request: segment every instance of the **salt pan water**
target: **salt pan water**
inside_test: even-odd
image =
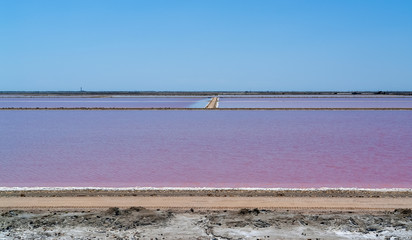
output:
[[[219,97],[219,108],[378,108],[412,108],[412,97],[311,97],[307,96],[299,97],[284,97]]]
[[[17,111],[1,110],[0,115],[0,186],[12,187],[59,186],[131,187],[136,186],[175,187],[346,187],[386,188],[391,187],[412,187],[412,111],[143,111]]]
[[[56,97],[52,98],[48,97],[26,97],[0,98],[0,108],[204,108],[211,99],[204,97],[151,97],[147,96],[145,97],[100,97]]]

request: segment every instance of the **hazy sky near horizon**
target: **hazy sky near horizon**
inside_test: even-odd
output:
[[[39,1],[23,0],[2,0],[0,4],[0,91],[25,90],[79,90],[81,86],[85,90],[234,90],[301,91],[330,90],[337,91],[372,90],[412,90],[412,1],[408,0],[285,0],[281,1],[271,0],[174,0],[148,0],[144,1],[132,0],[43,0]]]

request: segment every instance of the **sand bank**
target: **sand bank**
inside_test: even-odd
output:
[[[388,210],[392,211],[399,208],[412,208],[412,198],[392,198],[388,197],[382,198],[375,198],[313,197],[226,197],[182,196],[178,197],[174,196],[159,196],[111,197],[96,196],[92,197],[0,197],[0,208],[15,209],[38,208],[64,208],[68,209],[77,208],[104,208],[117,207],[121,208],[138,207],[142,207],[150,209],[181,209],[185,210],[192,209],[208,209],[212,210],[221,209],[239,209],[246,208],[269,209],[273,210],[280,209],[332,210],[340,210],[363,211],[368,210],[381,211]]]
[[[329,239],[408,239],[412,234],[412,191],[408,189],[242,189],[186,188],[6,188],[0,188],[0,239],[16,238],[43,239],[70,238],[143,239]]]

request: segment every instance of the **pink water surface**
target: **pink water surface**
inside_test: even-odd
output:
[[[302,96],[298,97],[233,97],[223,97],[219,98],[219,108],[412,108],[412,97],[315,97]]]
[[[19,186],[84,186],[131,187],[135,186],[174,187],[364,187],[372,188],[412,187],[412,111],[0,111],[0,186],[14,187]]]
[[[145,97],[71,97],[0,97],[0,107],[3,108],[58,108],[62,107],[67,108],[74,108],[78,107],[87,108],[159,108],[203,108],[209,103],[210,99],[206,97]]]

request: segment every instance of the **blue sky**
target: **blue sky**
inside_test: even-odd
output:
[[[0,4],[0,90],[79,90],[81,86],[86,90],[232,90],[298,91],[412,90],[412,1],[408,0],[322,0],[286,0],[282,1],[270,0],[243,1],[239,0],[144,1],[132,0],[107,1],[103,0],[38,0],[2,0]]]

